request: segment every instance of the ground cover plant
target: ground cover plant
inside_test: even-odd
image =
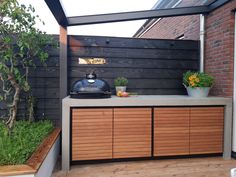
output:
[[[27,121],[16,121],[16,122],[9,133],[7,126],[2,122],[0,122],[0,165],[7,165],[24,164],[31,155],[36,149],[37,147],[42,141],[53,129],[53,125],[51,121],[44,121],[32,122],[34,123]]]

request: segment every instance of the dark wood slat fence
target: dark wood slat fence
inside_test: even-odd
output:
[[[114,93],[114,86],[113,81],[115,77],[122,76],[127,77],[129,80],[128,91],[132,92],[136,92],[139,94],[158,94],[162,95],[165,94],[169,95],[178,94],[186,94],[185,90],[182,84],[182,73],[188,70],[199,70],[199,41],[175,40],[167,40],[126,38],[104,37],[80,36],[69,36],[68,41],[68,63],[69,67],[68,71],[69,77],[69,86],[71,86],[75,81],[84,77],[86,73],[90,72],[94,69],[97,74],[97,76],[108,81]],[[78,65],[78,57],[84,58],[88,57],[97,57],[106,59],[106,64],[102,65]]]
[[[158,94],[163,95],[186,94],[185,90],[182,84],[182,73],[188,70],[199,70],[199,41],[171,40],[144,39],[126,38],[107,37],[85,36],[68,36],[68,82],[69,89],[76,80],[81,79],[88,73],[94,70],[99,78],[102,78],[108,81],[114,94],[114,88],[113,81],[115,77],[122,76],[127,77],[129,80],[128,91],[140,94]],[[39,63],[37,64],[37,68],[32,71],[29,79],[32,85],[33,94],[37,99],[37,108],[36,117],[39,119],[48,118],[53,120],[60,125],[60,116],[59,81],[59,49],[50,49],[50,57],[47,63],[47,68],[45,68]],[[78,65],[78,57],[86,58],[87,57],[97,57],[106,59],[106,64],[102,65]],[[22,101],[19,107],[19,117],[24,117],[26,113],[26,106],[24,94],[22,94]],[[4,104],[0,103],[0,116],[5,112],[5,108]]]

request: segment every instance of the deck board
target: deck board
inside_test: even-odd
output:
[[[83,165],[78,165],[72,166],[70,171],[67,173],[58,170],[54,172],[53,177],[75,177],[79,176],[80,177],[230,177],[230,168],[236,168],[236,160],[223,160],[222,157],[208,157],[206,158],[191,158],[179,159],[157,160],[153,160],[125,162],[120,162],[99,164]]]

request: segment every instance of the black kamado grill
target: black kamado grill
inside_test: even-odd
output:
[[[95,73],[93,72],[94,73],[86,74],[86,77],[87,78],[76,81],[73,85],[70,94],[71,98],[84,98],[82,99],[91,98],[110,98],[111,96],[110,87],[108,83],[104,80],[100,79],[97,79],[97,77]]]

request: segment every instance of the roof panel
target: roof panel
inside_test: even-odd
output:
[[[167,0],[169,1],[165,0],[159,0],[156,4],[156,9],[163,9],[179,7],[188,7],[201,6],[208,5],[212,3],[218,1],[216,0]]]
[[[124,0],[78,0],[60,0],[61,3],[63,7],[67,17],[76,16],[92,15],[99,14],[114,13],[132,11],[148,10],[152,9],[155,4],[156,4],[157,0],[140,0],[136,1]]]
[[[164,9],[178,7],[185,7],[198,6],[212,4],[210,3],[214,2],[218,0],[140,0],[136,1],[124,0],[85,0],[60,0],[61,3],[63,7],[67,17],[77,16],[92,15],[103,14],[114,13],[125,12],[134,11],[138,11],[154,9]]]

